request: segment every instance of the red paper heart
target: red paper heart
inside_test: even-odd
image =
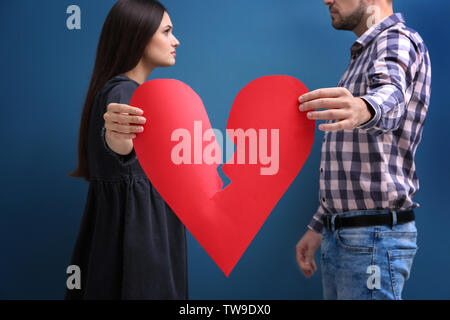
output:
[[[309,155],[314,139],[314,121],[308,120],[305,115],[298,110],[298,97],[308,91],[299,80],[286,76],[266,76],[252,81],[239,92],[232,107],[226,129],[256,130],[258,140],[256,165],[250,163],[250,140],[248,139],[245,147],[245,164],[239,164],[238,152],[244,151],[241,143],[233,156],[234,164],[227,163],[221,168],[231,181],[222,191],[222,181],[217,171],[218,164],[207,164],[201,154],[218,155],[213,152],[207,152],[208,146],[212,151],[221,139],[203,142],[203,133],[212,127],[200,97],[189,86],[177,80],[161,79],[148,81],[139,87],[133,95],[130,104],[144,110],[144,114],[148,119],[143,133],[138,135],[134,142],[135,150],[140,163],[147,176],[156,189],[192,234],[226,275],[228,276],[261,227],[272,210],[299,172]],[[275,151],[273,153],[271,175],[262,175],[262,168],[269,170],[269,165],[259,153],[264,148],[264,140],[258,135],[265,132],[261,129],[267,129],[267,150],[277,150],[276,139],[270,140],[278,129],[279,139],[279,168],[275,175]],[[181,152],[175,152],[174,148],[188,142],[188,136],[172,136],[174,132],[190,134],[191,144]],[[184,157],[186,163],[178,164],[174,162],[173,154]],[[201,122],[203,131],[193,128]],[[186,164],[189,157],[191,164]],[[236,145],[239,140],[233,139]]]

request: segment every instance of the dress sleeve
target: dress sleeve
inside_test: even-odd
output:
[[[124,82],[119,84],[110,90],[106,96],[105,104],[104,109],[102,115],[107,112],[107,107],[110,103],[114,103],[129,104],[132,96],[137,87],[133,83],[129,82]],[[110,149],[106,141],[106,129],[104,125],[104,119],[103,121],[103,125],[101,129],[101,139],[106,150],[110,155],[118,161],[121,165],[126,166],[130,165],[136,161],[137,158],[134,147],[129,155],[121,155],[117,153]]]

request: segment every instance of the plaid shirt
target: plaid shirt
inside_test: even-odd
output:
[[[414,160],[415,152],[420,141],[430,99],[431,83],[431,66],[428,51],[423,41],[417,32],[405,26],[402,14],[398,13],[390,16],[368,29],[354,44],[351,49],[351,61],[338,86],[347,88],[355,97],[362,97],[373,109],[374,115],[370,121],[353,130],[345,130],[325,133],[321,153],[319,207],[307,227],[319,233],[323,230],[322,217],[324,213],[338,213],[361,210],[394,209],[400,210],[419,207],[412,199],[419,187]],[[329,119],[328,123],[335,122]]]

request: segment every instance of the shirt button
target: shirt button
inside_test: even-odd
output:
[[[325,202],[325,198],[322,198],[322,201]]]
[[[322,174],[324,170],[322,169],[324,168],[320,168],[320,171]]]

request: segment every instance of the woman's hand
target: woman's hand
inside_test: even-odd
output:
[[[104,115],[106,134],[113,138],[121,140],[127,140],[136,138],[136,133],[141,133],[145,130],[142,125],[146,123],[146,118],[141,116],[144,112],[140,109],[123,104],[112,103],[107,106],[107,111]]]
[[[105,134],[106,141],[110,149],[121,155],[128,155],[133,150],[133,143],[132,139],[136,138],[136,133],[141,133],[145,130],[142,125],[146,123],[146,118],[142,117],[143,111],[138,108],[123,104],[112,103],[107,106],[107,111],[104,115],[106,133]]]

